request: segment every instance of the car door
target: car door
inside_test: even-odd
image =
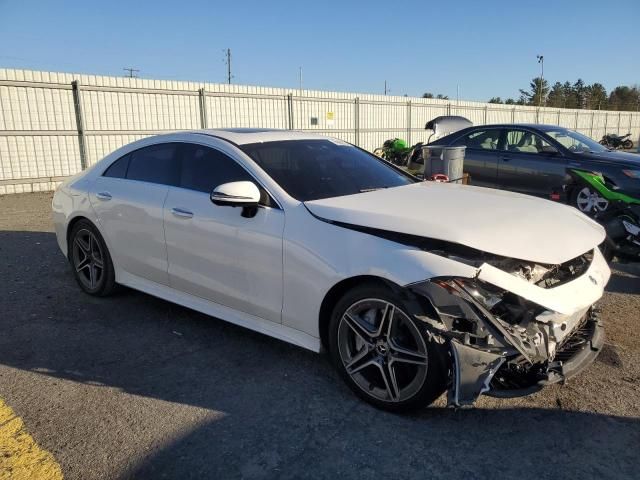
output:
[[[284,213],[244,168],[230,156],[217,149],[197,144],[184,144],[180,151],[181,168],[178,186],[169,188],[164,213],[170,284],[174,289],[274,322],[281,322],[283,278],[283,243]],[[253,181],[261,189],[263,198],[255,216],[249,219],[242,215],[242,208],[214,205],[209,197],[213,189],[220,184],[243,180]]]
[[[480,186],[491,187],[496,187],[498,156],[498,145],[501,133],[501,130],[497,128],[478,128],[466,133],[455,141],[452,145],[457,146],[466,146],[464,162],[464,172],[470,175],[471,184]]]
[[[553,191],[559,191],[564,181],[566,165],[566,159],[546,140],[531,130],[518,128],[506,129],[504,138],[500,146],[497,183],[503,188],[514,191],[548,198]]]
[[[177,164],[175,160],[178,144],[172,143],[164,143],[141,148],[126,155],[115,161],[93,183],[90,188],[90,202],[97,216],[101,231],[107,240],[112,257],[117,267],[127,273],[158,283],[168,285],[168,266],[163,225],[164,211],[164,203],[171,183],[175,182],[177,175]]]

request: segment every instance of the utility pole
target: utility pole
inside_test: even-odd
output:
[[[228,84],[231,84],[232,75],[231,72],[231,51],[229,47],[226,51],[226,55],[227,73],[227,78]]]
[[[390,92],[390,88],[389,90],[387,82],[385,79],[384,84],[384,94],[385,96]]]
[[[457,84],[456,87],[456,105],[459,106],[459,84]]]
[[[127,74],[126,77],[131,78],[137,78],[137,73],[139,73],[141,71],[135,68],[127,67],[122,69],[127,72],[128,72],[128,76]]]
[[[299,88],[301,94],[302,92],[302,68],[300,65],[298,74]]]
[[[540,79],[539,98],[539,107],[542,106],[543,89],[544,75],[544,56],[542,55],[537,55],[537,59],[539,64],[541,64],[541,75]],[[545,102],[546,104],[546,99]]]

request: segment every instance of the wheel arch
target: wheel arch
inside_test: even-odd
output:
[[[375,284],[389,288],[394,291],[401,291],[402,287],[391,281],[382,277],[371,275],[360,275],[349,277],[342,280],[334,285],[328,290],[323,299],[319,311],[319,330],[321,345],[324,349],[328,349],[328,344],[329,326],[334,305],[348,291],[358,285],[366,283],[371,284]]]
[[[84,220],[88,221],[92,225],[100,232],[96,224],[89,218],[83,215],[77,215],[71,219],[68,223],[65,236],[66,240],[67,250],[66,254],[69,259],[70,239],[71,233],[74,227],[79,221]]]

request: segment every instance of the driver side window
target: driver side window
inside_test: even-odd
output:
[[[510,152],[518,153],[539,154],[545,154],[555,149],[546,141],[541,137],[531,132],[524,130],[508,130],[506,134],[506,139],[504,149]]]
[[[261,193],[260,205],[271,206],[273,203],[267,193],[243,167],[230,157],[220,151],[206,146],[195,144],[183,144],[180,152],[181,163],[178,187],[210,194],[216,186],[226,183],[240,181],[250,181],[257,185]]]

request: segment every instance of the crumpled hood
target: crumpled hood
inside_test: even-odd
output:
[[[559,264],[574,258],[599,245],[605,239],[605,232],[601,226],[572,207],[539,198],[493,189],[462,185],[431,182],[421,182],[415,184],[346,196],[304,202],[311,213],[322,219],[358,226],[414,235],[457,243],[496,255],[548,264]]]

